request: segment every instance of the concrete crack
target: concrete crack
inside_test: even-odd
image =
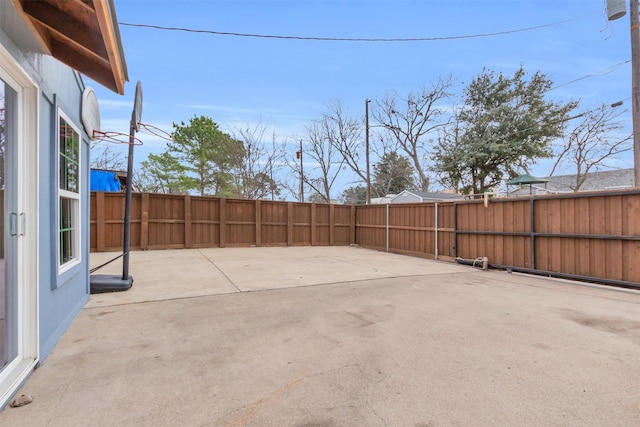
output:
[[[365,402],[368,407],[370,408],[374,415],[382,421],[385,427],[388,425],[385,418],[378,414],[371,404],[369,403],[368,396],[365,397]]]
[[[232,285],[236,288],[238,292],[242,293],[243,292],[229,277],[226,273],[215,264],[215,262],[208,257],[200,250],[197,251],[218,270]]]

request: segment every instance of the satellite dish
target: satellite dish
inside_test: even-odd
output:
[[[95,92],[91,87],[87,87],[83,90],[81,105],[81,118],[84,128],[90,139],[94,139],[94,131],[100,131],[100,115],[97,97]]]
[[[139,80],[136,85],[136,89],[135,93],[133,113],[134,127],[137,133],[139,131],[143,104],[143,99],[141,83]]]

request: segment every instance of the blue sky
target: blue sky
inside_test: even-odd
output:
[[[254,38],[167,31],[120,25],[130,80],[122,97],[112,93],[87,79],[87,84],[95,88],[100,102],[102,130],[127,132],[136,82],[142,81],[144,97],[143,122],[171,131],[171,122],[187,121],[196,114],[210,116],[226,131],[234,126],[267,121],[282,141],[297,141],[308,123],[323,114],[330,99],[339,99],[353,116],[363,116],[365,98],[375,99],[394,91],[402,95],[449,75],[456,79],[456,93],[485,67],[509,75],[522,65],[528,72],[542,71],[559,87],[548,94],[554,100],[580,100],[582,110],[626,99],[623,108],[630,111],[631,65],[622,63],[631,59],[628,15],[617,21],[607,22],[604,0],[399,0],[395,1],[341,0],[323,1],[179,0],[115,0],[118,20],[122,23],[155,25],[227,32],[317,37],[362,38],[410,38],[459,36],[515,30],[569,20],[565,23],[534,30],[495,36],[464,39],[395,43],[331,42]],[[150,152],[164,151],[164,141],[140,134],[145,144],[136,148],[136,164]],[[633,167],[632,153],[628,153],[615,164],[620,167]],[[544,162],[532,171],[544,176],[551,168]],[[628,111],[622,118],[631,127],[631,115]],[[569,84],[564,84],[589,75],[595,75]]]

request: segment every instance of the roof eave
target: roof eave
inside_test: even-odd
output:
[[[44,0],[40,1],[20,0],[12,0],[15,6],[39,41],[43,51],[118,94],[124,94],[124,86],[128,76],[113,0]]]

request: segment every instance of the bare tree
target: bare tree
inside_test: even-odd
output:
[[[126,170],[126,164],[127,162],[125,156],[121,153],[114,150],[112,146],[108,144],[101,148],[99,142],[93,142],[91,145],[91,162],[90,164],[91,168],[96,169],[116,171],[121,171]]]
[[[373,117],[393,138],[399,147],[410,159],[413,164],[417,178],[416,181],[421,191],[428,191],[430,178],[425,169],[428,151],[426,145],[430,136],[447,123],[442,121],[445,111],[437,105],[441,101],[449,98],[452,84],[452,78],[441,79],[429,87],[423,86],[420,91],[408,93],[407,97],[402,97],[394,93],[386,96],[380,100],[376,100],[376,107],[373,111]]]
[[[362,137],[363,131],[363,126],[362,121],[354,118],[345,111],[340,100],[331,100],[328,105],[328,112],[323,115],[322,122],[326,138],[333,148],[340,153],[344,159],[344,164],[348,167],[364,182],[366,182],[366,170],[360,165],[361,155],[363,158],[365,149]]]
[[[336,179],[346,162],[344,158],[339,152],[334,145],[328,143],[327,127],[325,122],[326,118],[312,121],[310,125],[306,127],[305,133],[306,151],[303,147],[302,160],[307,161],[302,172],[300,162],[289,161],[288,165],[297,176],[302,176],[303,183],[320,196],[328,203],[331,201],[331,191]]]
[[[274,132],[271,137],[271,144],[265,142],[265,137],[269,129],[269,125],[260,122],[256,125],[248,125],[230,130],[232,137],[242,142],[244,149],[238,161],[234,175],[235,186],[238,192],[238,196],[247,199],[265,199],[269,197],[273,200],[280,192],[280,185],[276,177],[285,157],[283,146],[277,143],[277,139]]]
[[[561,165],[568,164],[575,168],[576,182],[570,187],[577,193],[580,189],[590,172],[606,167],[606,161],[614,159],[616,155],[632,150],[632,135],[622,136],[624,129],[622,124],[618,119],[624,111],[619,112],[607,104],[603,104],[578,116],[583,118],[568,134],[564,139],[557,152],[556,162],[548,176],[552,176]]]

